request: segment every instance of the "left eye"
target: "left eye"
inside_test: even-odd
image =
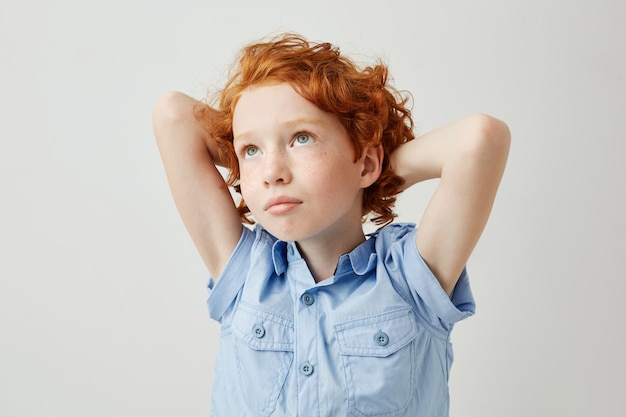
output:
[[[312,139],[309,134],[301,133],[296,136],[294,144],[298,145],[305,144],[309,143]]]

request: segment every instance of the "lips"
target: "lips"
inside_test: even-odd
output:
[[[263,208],[264,211],[287,211],[302,203],[302,201],[298,199],[290,197],[284,196],[278,196],[280,197],[273,198],[267,201]]]

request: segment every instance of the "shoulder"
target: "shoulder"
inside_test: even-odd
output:
[[[251,229],[244,226],[241,237],[220,277],[220,281],[224,276],[232,278],[233,275],[245,275],[250,268],[256,267],[260,263],[271,261],[273,248],[278,239],[265,230],[263,227],[258,224]]]
[[[412,304],[423,317],[431,317],[427,320],[433,324],[442,325],[446,329],[451,329],[450,324],[474,314],[475,306],[466,271],[462,272],[460,279],[451,297],[444,291],[431,270],[418,251],[415,237],[419,230],[414,223],[393,223],[379,230],[375,235],[376,241],[376,251],[378,258],[378,274],[384,274],[392,281],[394,286],[399,293]]]
[[[384,238],[382,239],[399,238],[403,237],[408,234],[413,233],[417,230],[416,224],[408,222],[400,222],[396,223],[391,223],[379,229],[370,235],[378,237],[376,239]]]
[[[217,279],[210,278],[208,286],[209,296],[207,301],[211,317],[219,321],[242,289],[251,271],[258,275],[263,270],[273,271],[273,263],[272,249],[277,239],[259,225],[252,229],[242,226],[242,234],[226,265]]]
[[[257,252],[261,252],[267,250],[271,251],[273,246],[273,245],[279,240],[271,234],[259,224],[256,224],[252,230],[248,229],[248,233],[252,235],[254,240],[253,243],[252,251]]]
[[[393,247],[399,247],[407,245],[411,245],[411,241],[415,241],[417,230],[416,224],[412,223],[392,223],[385,226],[374,233],[371,236],[376,238],[376,250],[379,256],[389,251]]]

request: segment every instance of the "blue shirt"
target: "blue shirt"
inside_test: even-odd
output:
[[[279,241],[258,225],[253,231],[245,228],[238,244],[216,284],[210,279],[208,304],[210,316],[221,323],[220,345],[216,362],[212,410],[212,417],[315,416],[399,416],[424,417],[449,416],[448,376],[452,360],[449,336],[454,323],[473,314],[475,306],[465,270],[449,298],[417,251],[415,240],[417,230],[413,224],[392,224],[383,228],[349,253],[340,257],[334,276],[316,284],[294,242]]]

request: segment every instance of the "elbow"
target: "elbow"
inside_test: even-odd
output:
[[[183,93],[175,91],[168,91],[159,98],[153,107],[152,116],[152,123],[156,138],[158,143],[160,137],[167,136],[161,134],[178,125],[186,123],[191,119],[195,118],[193,114],[193,100],[188,96]]]
[[[468,117],[468,124],[469,122],[468,132],[472,132],[468,136],[466,151],[478,158],[487,158],[491,160],[495,159],[505,161],[508,155],[511,139],[511,134],[508,125],[504,122],[491,116],[484,114],[476,114]]]
[[[176,91],[168,91],[159,98],[153,107],[152,116],[153,124],[157,124],[170,121],[174,121],[181,118],[181,103],[184,99],[184,94]]]

